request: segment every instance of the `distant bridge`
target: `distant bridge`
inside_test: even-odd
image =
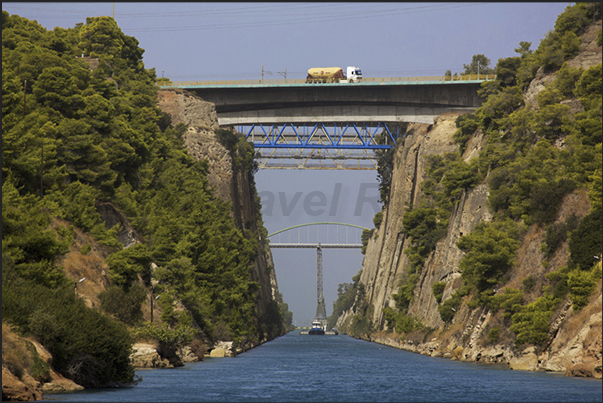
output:
[[[350,229],[355,230],[357,232],[370,229],[358,225],[333,222],[320,222],[316,223],[309,223],[296,225],[280,230],[268,235],[268,239],[277,236],[281,237],[284,233],[288,233],[288,241],[276,243],[270,242],[270,248],[309,248],[316,249],[317,261],[316,265],[317,269],[317,307],[315,316],[315,320],[320,321],[326,328],[327,320],[323,290],[323,276],[322,249],[329,248],[347,249],[358,248],[362,248],[362,244],[356,241],[362,238],[356,234],[353,235],[350,243]],[[302,243],[301,228],[307,229],[307,241]],[[316,233],[311,234],[310,227],[316,228]],[[291,242],[291,233],[296,233],[294,237],[294,242]],[[332,228],[329,236],[329,228],[335,226],[335,233]],[[341,232],[339,227],[344,227]]]
[[[362,243],[357,243],[361,238],[361,231],[370,229],[358,225],[333,222],[319,222],[317,223],[309,223],[296,225],[280,230],[268,235],[269,239],[279,234],[279,242],[270,241],[270,248],[309,248],[316,249],[320,248],[325,249],[345,249],[362,248]],[[287,232],[287,240],[283,243],[281,235]],[[305,234],[300,231],[303,228],[309,229]],[[314,227],[316,232],[312,233],[309,227]],[[356,229],[355,233],[350,234],[350,229]],[[297,229],[297,232],[293,231]]]

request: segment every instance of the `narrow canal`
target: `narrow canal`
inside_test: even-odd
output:
[[[578,402],[602,402],[602,380],[567,377],[555,373],[514,371],[502,366],[461,362],[429,357],[344,336],[316,336],[300,335],[298,330],[232,358],[212,358],[180,368],[144,370],[136,371],[144,380],[135,386],[121,389],[86,390],[69,394],[46,394],[43,400],[59,402],[310,402]]]

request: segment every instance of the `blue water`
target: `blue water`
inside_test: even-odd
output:
[[[302,402],[495,402],[602,402],[602,380],[566,377],[561,374],[511,370],[504,366],[461,362],[440,358],[434,358],[343,336],[307,336],[295,331],[234,357],[228,358],[208,358],[202,362],[188,364],[183,368],[138,370],[136,374],[144,378],[138,385],[129,388],[88,390],[66,394],[45,394],[44,400],[67,402]]]

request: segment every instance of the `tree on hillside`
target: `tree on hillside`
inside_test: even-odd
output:
[[[476,54],[478,55],[473,55],[471,63],[468,65],[463,65],[464,69],[465,69],[463,74],[493,74],[494,70],[489,67],[490,63],[490,59],[486,57],[482,54]]]

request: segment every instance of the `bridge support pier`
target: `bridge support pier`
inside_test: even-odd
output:
[[[324,299],[323,290],[323,281],[322,258],[322,249],[319,243],[316,250],[317,252],[317,307],[316,311],[315,320],[321,322],[323,327],[326,331],[327,318]]]

